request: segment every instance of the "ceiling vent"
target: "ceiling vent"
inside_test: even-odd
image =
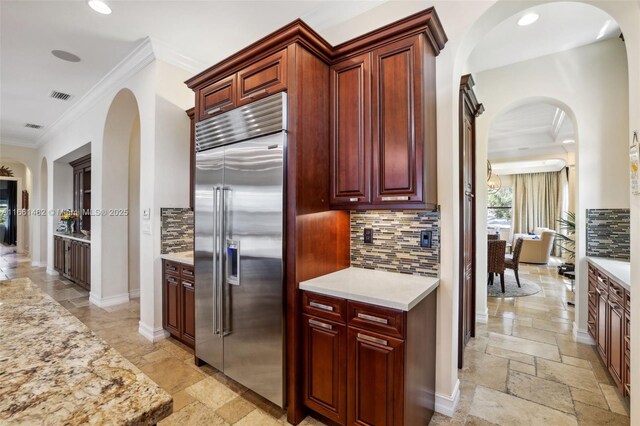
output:
[[[27,123],[26,122],[25,127],[35,129],[40,129],[44,126],[31,123]]]
[[[52,90],[50,94],[49,93],[49,97],[60,100],[67,101],[71,99],[72,97],[72,95],[65,93]]]

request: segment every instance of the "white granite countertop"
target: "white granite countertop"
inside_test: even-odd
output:
[[[609,275],[615,280],[624,286],[627,291],[631,291],[630,262],[616,259],[593,257],[590,256],[586,259],[594,265],[601,269]]]
[[[77,233],[69,234],[58,232],[54,232],[54,235],[60,237],[73,240],[89,243],[91,243],[90,235],[89,237],[81,233]]]
[[[161,254],[161,258],[167,260],[181,263],[193,266],[194,264],[193,251],[187,251],[185,252],[169,253],[165,254]]]
[[[306,281],[300,283],[300,289],[327,295],[371,304],[406,311],[411,309],[438,287],[440,279],[436,278],[351,267]]]

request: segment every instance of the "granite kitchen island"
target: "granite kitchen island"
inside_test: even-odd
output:
[[[27,278],[0,282],[0,424],[45,424],[50,425],[103,424],[134,425],[155,424],[172,413],[172,397],[163,390],[48,295],[44,293]]]

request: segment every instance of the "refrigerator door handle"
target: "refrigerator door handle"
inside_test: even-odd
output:
[[[219,245],[220,251],[219,268],[220,272],[219,277],[220,296],[219,309],[219,321],[221,332],[220,337],[228,336],[232,332],[228,329],[228,325],[226,320],[229,314],[227,311],[227,298],[226,290],[227,282],[225,278],[227,274],[227,268],[228,256],[226,251],[227,231],[227,195],[230,191],[230,188],[221,187],[220,229],[220,238]]]
[[[213,212],[214,210],[213,225],[213,250],[214,278],[213,305],[215,309],[213,313],[213,325],[214,333],[221,336],[220,319],[219,310],[220,312],[219,277],[220,273],[219,268],[220,251],[218,242],[220,237],[219,233],[220,207],[220,187],[214,187],[214,205]]]

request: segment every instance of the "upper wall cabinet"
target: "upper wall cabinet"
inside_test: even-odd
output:
[[[236,75],[232,75],[213,83],[203,88],[199,91],[198,98],[200,106],[199,110],[200,112],[199,116],[201,121],[209,117],[231,110],[237,106],[236,98]]]
[[[424,33],[396,40],[392,40],[363,54],[339,62],[332,67],[331,107],[331,148],[332,207],[342,209],[434,208],[437,204],[436,191],[435,90],[435,54]]]
[[[331,68],[330,92],[331,96],[330,110],[331,170],[332,181],[331,190],[331,204],[336,205],[348,205],[371,202],[371,71],[370,67],[371,53],[366,53],[340,62]]]
[[[286,49],[278,52],[243,69],[237,73],[238,85],[238,105],[249,103],[269,95],[286,89],[287,83],[287,54]]]

